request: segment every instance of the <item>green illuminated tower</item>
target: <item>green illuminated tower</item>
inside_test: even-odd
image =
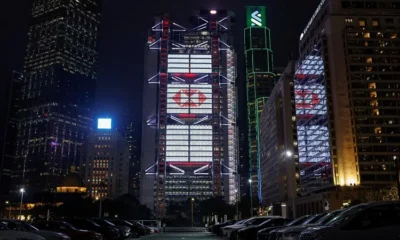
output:
[[[264,105],[273,89],[275,76],[273,72],[273,54],[271,48],[270,30],[266,26],[266,11],[265,7],[259,6],[251,6],[246,7],[247,13],[247,27],[244,31],[245,55],[246,62],[247,92],[248,126],[248,130],[249,152],[251,188],[250,192],[252,197],[258,196],[261,203],[260,160],[259,152],[260,147],[259,136],[259,121]]]

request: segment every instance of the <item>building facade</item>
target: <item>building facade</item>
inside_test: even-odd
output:
[[[390,185],[397,180],[398,167],[396,163],[399,149],[397,139],[400,114],[397,108],[399,91],[397,87],[400,76],[398,64],[399,48],[399,18],[397,14],[400,7],[399,2],[373,1],[354,1],[322,0],[300,37],[300,57],[295,78],[298,131],[298,137],[300,164],[301,191],[304,198],[299,200],[298,210],[306,215],[310,206],[316,202],[319,206],[328,195],[329,189],[334,186],[377,186],[384,187]]]
[[[125,139],[128,143],[130,155],[129,174],[129,193],[133,194],[134,196],[138,198],[140,193],[141,165],[141,129],[142,125],[141,121],[138,116],[132,115],[126,115],[128,122],[124,127],[122,131]]]
[[[279,79],[265,105],[260,121],[261,161],[262,199],[263,206],[269,206],[280,205],[290,207],[288,214],[293,210],[293,203],[298,194],[300,182],[299,173],[299,157],[297,139],[296,112],[294,83],[295,61],[291,61]],[[288,209],[281,209],[285,211]]]
[[[12,187],[12,183],[11,179],[13,171],[13,164],[15,160],[16,144],[17,140],[16,137],[19,125],[19,121],[17,113],[21,108],[21,101],[22,93],[21,93],[23,81],[23,73],[13,72],[11,80],[9,87],[9,93],[7,107],[7,112],[5,130],[5,135],[1,153],[0,180],[0,194],[6,198],[1,200],[5,200],[10,191]]]
[[[260,166],[260,117],[264,106],[273,89],[275,80],[275,75],[273,69],[273,55],[271,45],[270,31],[266,25],[266,11],[265,7],[247,7],[247,27],[244,31],[245,52],[246,72],[247,100],[248,122],[248,135],[249,153],[251,196],[253,197],[258,196],[259,201],[261,201],[261,187],[262,183],[260,181],[261,177]]]
[[[237,194],[237,163],[236,96],[235,80],[236,76],[236,57],[232,44],[231,29],[234,15],[229,11],[206,10],[198,12],[192,19],[194,27],[187,28],[175,22],[167,15],[156,18],[156,24],[151,29],[146,54],[146,75],[144,90],[142,140],[142,169],[141,202],[154,209],[157,216],[163,216],[169,202],[185,201],[192,197],[201,200],[216,196],[223,196],[228,203],[236,202]]]
[[[24,67],[24,80],[22,88],[22,101],[21,108],[18,112],[19,124],[17,134],[16,156],[13,165],[13,188],[18,189],[22,186],[29,192],[45,191],[54,189],[60,182],[63,176],[67,174],[72,164],[79,164],[81,147],[90,129],[96,82],[97,52],[97,38],[101,8],[98,0],[77,1],[73,0],[33,0],[32,5],[32,24],[29,29],[28,38],[29,36]]]
[[[103,120],[110,121],[110,124],[102,125],[100,123],[103,119],[99,119],[98,129],[94,131],[90,134],[86,143],[85,144],[85,159],[81,162],[85,161],[85,175],[84,180],[88,195],[94,198],[102,199],[109,198],[116,198],[124,194],[128,193],[129,181],[129,172],[130,156],[129,145],[122,135],[117,131],[111,128],[111,119],[105,119]]]

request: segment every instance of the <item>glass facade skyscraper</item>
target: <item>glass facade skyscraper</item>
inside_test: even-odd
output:
[[[53,189],[59,181],[69,170],[71,165],[79,165],[81,146],[89,131],[96,84],[97,50],[97,43],[98,31],[101,8],[99,0],[33,0],[32,5],[32,24],[29,29],[27,48],[24,67],[24,78],[21,93],[21,104],[18,114],[19,124],[17,132],[16,155],[13,165],[13,188],[17,189],[21,186],[33,192]]]
[[[191,198],[202,200],[212,197],[223,197],[227,203],[236,203],[238,193],[237,171],[238,141],[236,123],[236,55],[232,46],[231,28],[234,22],[234,13],[224,10],[201,10],[193,19],[194,27],[187,28],[175,22],[167,15],[156,18],[156,23],[150,31],[146,53],[146,76],[144,88],[142,142],[142,158],[141,203],[155,209],[156,216],[164,216],[170,202],[186,201]]]
[[[273,55],[271,45],[270,31],[266,26],[266,11],[265,7],[247,7],[247,27],[244,31],[245,54],[246,68],[247,102],[248,120],[248,133],[249,155],[250,168],[251,192],[252,197],[258,196],[261,201],[261,189],[260,154],[260,119],[263,108],[267,100],[273,89],[275,80],[275,75],[273,71]]]

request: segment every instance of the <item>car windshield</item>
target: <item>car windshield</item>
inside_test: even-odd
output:
[[[272,219],[269,219],[265,221],[258,225],[260,227],[262,227],[270,225],[273,221]]]
[[[74,226],[71,224],[66,222],[62,222],[62,223],[59,224],[62,225],[63,225],[75,231],[79,230]]]
[[[95,222],[92,220],[86,220],[87,222],[95,226],[96,227],[100,227],[100,224],[96,222]]]
[[[21,222],[19,223],[20,227],[21,227],[28,231],[33,232],[38,231],[40,230],[35,227],[31,225],[24,222]]]
[[[265,218],[255,218],[253,219],[252,219],[246,222],[245,225],[258,225],[262,223],[267,220],[269,219]]]
[[[367,207],[367,205],[360,205],[356,206],[344,211],[335,217],[325,224],[327,226],[333,226],[339,224],[345,220],[350,216],[357,213],[363,209]]]
[[[301,224],[303,224],[303,225],[316,223],[319,220],[327,214],[317,214],[319,215],[315,215],[309,218]]]
[[[101,225],[111,226],[115,226],[114,224],[106,220],[100,219],[93,219],[94,222]]]
[[[246,223],[249,219],[245,219],[247,220],[242,220],[235,223],[234,225],[238,225]]]
[[[296,226],[301,224],[311,216],[303,216],[298,218],[297,218],[287,224],[286,226]]]
[[[344,211],[341,210],[339,211],[335,211],[328,214],[323,217],[316,222],[317,224],[324,225],[330,221],[335,217],[341,213],[342,212]]]

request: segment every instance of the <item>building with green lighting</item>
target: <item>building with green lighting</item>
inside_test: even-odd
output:
[[[275,80],[275,75],[273,72],[273,53],[271,49],[271,44],[270,31],[266,26],[266,8],[261,6],[251,6],[246,7],[247,13],[247,26],[244,31],[245,54],[246,68],[247,103],[248,117],[248,132],[249,152],[251,188],[250,192],[252,197],[258,196],[261,203],[261,190],[260,153],[259,122],[264,105],[267,101],[273,89]]]

